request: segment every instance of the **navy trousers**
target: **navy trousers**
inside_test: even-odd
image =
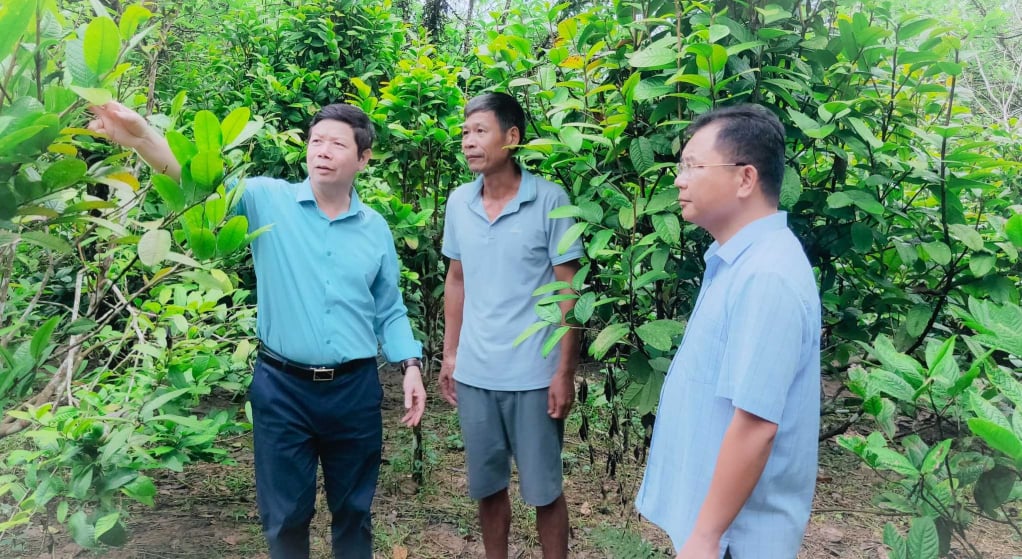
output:
[[[367,360],[352,373],[340,375],[328,382],[317,382],[289,375],[257,358],[249,395],[252,407],[257,501],[271,559],[300,559],[309,557],[309,526],[315,510],[317,463],[322,465],[328,504],[332,517],[332,547],[335,559],[372,559],[373,544],[370,511],[380,468],[382,443],[381,388],[374,360]]]

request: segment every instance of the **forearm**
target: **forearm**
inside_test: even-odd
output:
[[[709,490],[698,515],[692,537],[697,537],[718,540],[737,515],[758,483],[770,454],[777,426],[737,408],[724,437]]]
[[[154,129],[150,128],[149,132],[144,139],[131,146],[154,171],[167,175],[179,181],[181,177],[181,167],[173,153],[165,137],[160,134]]]

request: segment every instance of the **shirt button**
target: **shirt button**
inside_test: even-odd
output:
[[[327,257],[332,256],[332,251],[327,251],[326,254]]]
[[[328,308],[325,312],[325,314],[329,315],[330,313],[331,315],[331,310],[329,309]]]
[[[324,342],[329,345],[330,343],[331,345],[331,339],[330,341],[329,339]]]
[[[328,285],[332,284],[331,283],[331,281],[330,280],[326,280],[325,284]]]

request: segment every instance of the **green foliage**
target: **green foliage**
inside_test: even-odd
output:
[[[591,536],[596,546],[603,551],[606,557],[614,559],[649,559],[659,556],[650,543],[633,532],[621,530],[609,527],[601,527],[593,531]]]

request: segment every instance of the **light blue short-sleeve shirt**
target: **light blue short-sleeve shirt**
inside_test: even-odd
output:
[[[637,498],[638,512],[667,532],[678,550],[688,539],[707,494],[724,436],[737,407],[779,426],[765,469],[753,492],[721,540],[721,555],[729,546],[735,558],[792,559],[797,555],[809,517],[816,480],[819,416],[821,311],[818,291],[812,269],[798,241],[786,225],[786,213],[779,212],[750,223],[723,245],[713,244],[705,254],[706,269],[697,301],[663,386],[645,476]]]
[[[312,365],[330,365],[378,355],[381,344],[385,358],[393,362],[421,356],[421,344],[414,339],[398,284],[399,268],[393,237],[383,217],[363,204],[353,189],[349,210],[331,220],[319,208],[308,180],[298,183],[256,176],[245,181],[243,195],[235,211],[248,219],[250,232],[265,226],[271,227],[254,240],[252,247],[257,283],[257,332],[260,339],[269,349],[291,360]]]
[[[443,238],[442,253],[449,258],[461,261],[464,273],[465,302],[454,376],[458,382],[479,388],[504,391],[523,391],[549,387],[560,358],[559,345],[546,357],[542,357],[542,346],[553,327],[539,331],[517,346],[512,345],[516,338],[538,319],[534,306],[545,295],[533,296],[535,289],[555,280],[553,266],[579,259],[584,253],[577,239],[565,252],[559,254],[557,247],[567,229],[575,222],[569,218],[549,218],[550,210],[569,204],[569,198],[562,188],[523,169],[518,194],[491,223],[482,205],[482,177],[455,190],[448,198]]]

